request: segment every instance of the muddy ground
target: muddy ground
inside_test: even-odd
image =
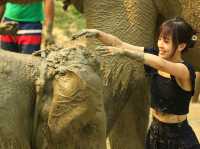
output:
[[[197,136],[198,136],[199,142],[200,140],[200,103],[196,103],[198,104],[191,104],[190,108],[190,112],[188,117],[189,121],[189,122],[194,130]]]

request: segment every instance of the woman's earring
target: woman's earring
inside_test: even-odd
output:
[[[193,40],[191,41],[197,41],[198,38],[197,35],[193,35],[191,39]]]

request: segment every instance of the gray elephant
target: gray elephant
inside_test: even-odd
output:
[[[115,35],[126,42],[136,45],[148,47],[154,45],[157,29],[163,20],[180,15],[196,29],[200,30],[200,0],[169,0],[167,1],[155,0],[80,0],[79,2],[71,0],[65,0],[64,2],[70,2],[79,8],[83,8],[84,15],[87,23],[87,28],[95,28]],[[143,71],[143,66],[134,61],[131,63],[124,59],[116,58],[105,59],[102,59],[102,77],[104,81],[104,97],[107,119],[107,135],[109,136],[111,145],[113,149],[130,149],[135,148],[140,149],[144,148],[144,138],[148,122],[148,101],[147,85],[145,81],[145,77]],[[195,66],[197,70],[200,70],[200,66],[198,62],[198,58],[200,55],[200,35],[197,33],[198,40],[195,48],[192,48],[185,59],[189,61]],[[88,44],[91,45],[93,41]]]
[[[36,76],[37,72],[33,63],[34,60],[35,65],[39,65],[40,61],[29,56],[25,57],[21,55],[16,56],[16,54],[9,52],[7,52],[0,50],[0,83],[0,117],[1,121],[0,126],[0,148],[3,149],[19,148],[22,149],[30,149],[32,130],[33,116],[34,106],[35,91],[34,82],[36,78],[33,76]]]

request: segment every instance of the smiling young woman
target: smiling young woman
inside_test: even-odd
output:
[[[181,54],[194,46],[195,41],[193,38],[196,32],[192,28],[186,21],[178,17],[166,21],[161,25],[157,45],[158,48],[147,48],[131,45],[110,34],[94,29],[87,29],[73,37],[74,39],[83,36],[96,38],[106,45],[95,49],[103,56],[111,56],[120,55],[129,57],[145,64],[144,66],[147,76],[150,77],[151,92],[151,99],[150,97],[152,116],[153,114],[153,120],[147,134],[146,141],[146,149],[200,149],[199,143],[194,133],[187,120],[187,115],[189,111],[189,103],[194,93],[195,77],[195,72],[191,64],[184,62]]]

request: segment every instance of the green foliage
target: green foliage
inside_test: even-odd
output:
[[[69,35],[74,31],[80,30],[86,27],[86,22],[82,14],[72,5],[69,6],[67,11],[64,11],[62,8],[62,2],[60,1],[55,1],[55,27],[59,28],[59,29],[63,30],[64,34]]]

